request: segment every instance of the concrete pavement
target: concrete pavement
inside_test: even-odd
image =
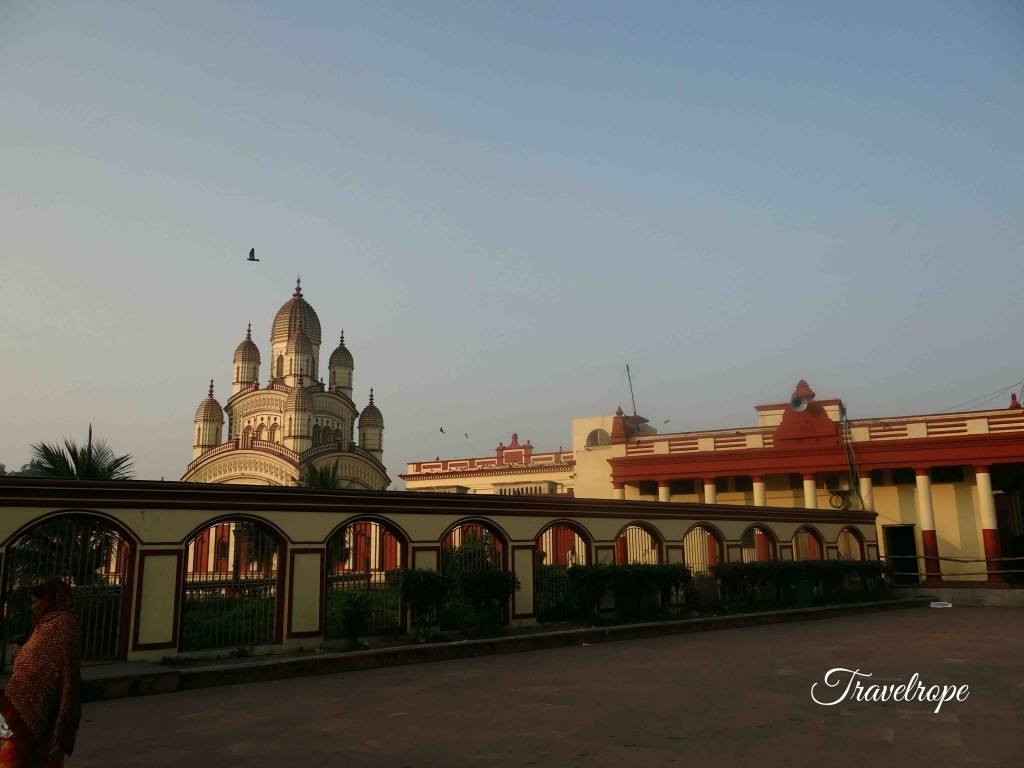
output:
[[[1018,765],[1024,748],[1024,610],[1003,608],[908,609],[819,621],[566,648],[207,689],[86,704],[77,750],[68,768],[111,766],[223,767],[338,766],[703,766]],[[835,666],[873,673],[873,681],[892,686],[916,673],[928,684],[969,685],[967,701],[946,703],[937,716],[928,703],[846,701],[830,708],[813,703],[809,689]]]

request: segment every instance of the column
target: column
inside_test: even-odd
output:
[[[708,504],[717,504],[717,492],[715,478],[704,478],[703,482],[704,490],[704,501]]]
[[[870,511],[874,511],[873,488],[871,474],[870,470],[860,470],[860,493],[865,510]]]
[[[669,502],[671,497],[670,482],[668,481],[662,481],[658,480],[658,498],[660,502]]]
[[[766,487],[764,479],[762,476],[752,476],[753,488],[753,492],[754,506],[761,507],[766,506]]]
[[[613,494],[612,498],[618,500],[625,500],[625,486],[624,482],[613,481]]]
[[[817,509],[817,496],[816,477],[815,473],[803,473],[803,480],[804,507],[810,509]]]
[[[984,546],[988,574],[987,579],[990,583],[1001,583],[1005,580],[1000,574],[992,572],[1001,570],[998,526],[992,488],[990,471],[988,466],[976,466],[975,471],[978,502],[978,511]]]
[[[918,522],[921,530],[923,553],[925,560],[925,583],[934,583],[942,581],[940,564],[938,560],[937,536],[935,528],[931,488],[930,473],[928,468],[915,468],[917,489],[916,499]]]

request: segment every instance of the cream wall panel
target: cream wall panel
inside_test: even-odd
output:
[[[516,591],[513,596],[514,614],[534,614],[534,578],[533,555],[534,549],[518,549],[514,551],[512,567],[521,584],[520,590]]]
[[[140,645],[166,643],[171,642],[174,636],[174,605],[178,575],[178,555],[148,555],[143,559],[144,573],[140,573],[142,580],[142,588],[138,598],[141,606],[138,631],[138,640]]]
[[[294,564],[292,575],[295,584],[303,584],[303,589],[292,591],[291,620],[291,632],[314,632],[322,629],[320,625],[321,581],[321,553],[297,553],[294,557]]]

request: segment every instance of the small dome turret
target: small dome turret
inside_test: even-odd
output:
[[[329,361],[329,387],[334,389],[352,399],[354,362],[352,355],[345,345],[344,338],[344,331],[342,331],[338,347],[333,352]]]
[[[234,377],[232,394],[236,394],[247,387],[258,382],[259,368],[261,361],[259,350],[251,338],[251,322],[247,329],[246,337],[236,348],[233,359]]]
[[[359,425],[361,429],[366,428],[374,428],[383,429],[384,425],[383,417],[379,408],[375,405],[373,391],[371,387],[369,402],[360,414]]]
[[[354,368],[354,361],[351,352],[347,349],[344,339],[344,331],[342,330],[338,347],[333,351],[329,361],[329,367],[345,367],[350,369]]]
[[[382,461],[383,451],[383,441],[384,421],[381,412],[374,402],[374,394],[371,388],[369,403],[360,414],[359,421],[359,441],[360,447],[376,456],[378,460]]]
[[[200,403],[195,416],[195,438],[193,454],[194,459],[220,444],[224,419],[224,413],[222,407],[214,397],[214,384],[211,378],[208,396]]]
[[[314,402],[311,394],[305,385],[303,375],[300,371],[297,384],[289,393],[286,400],[284,409],[286,413],[291,413],[295,412],[310,413],[314,410]]]
[[[223,409],[219,403],[214,397],[214,384],[212,378],[209,387],[208,396],[202,401],[197,409],[195,419],[196,422],[216,422],[223,423],[224,415]]]

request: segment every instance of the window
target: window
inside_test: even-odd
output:
[[[932,482],[937,484],[944,483],[956,483],[964,481],[964,475],[962,466],[947,466],[945,467],[933,467],[931,470],[931,476]]]
[[[607,431],[600,429],[594,429],[588,435],[586,441],[586,447],[609,445],[610,443],[610,437]]]
[[[803,487],[803,479],[801,473],[791,473],[789,476],[789,481],[790,489],[795,490],[801,490]]]
[[[752,477],[744,475],[734,477],[734,484],[736,492],[751,492],[753,489],[753,482]]]
[[[640,496],[658,496],[658,485],[656,481],[640,481],[638,484]]]
[[[892,470],[892,481],[894,485],[912,485],[916,484],[916,474],[914,468],[898,468]]]
[[[873,486],[885,486],[885,481],[884,470],[879,469],[871,470],[871,481]]]
[[[830,491],[836,491],[840,489],[840,481],[838,476],[832,475],[828,475],[824,478],[825,488]]]
[[[722,493],[727,492],[728,488],[728,477],[718,477],[715,480],[716,493]]]
[[[678,479],[670,481],[670,493],[673,495],[677,495],[696,494],[695,482],[692,478],[690,479]]]

